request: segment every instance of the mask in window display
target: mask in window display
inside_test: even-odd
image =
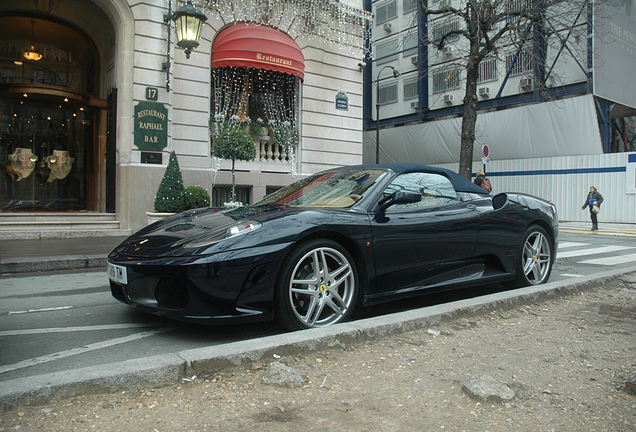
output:
[[[68,151],[58,150],[53,150],[53,154],[52,154],[44,159],[50,171],[49,178],[48,176],[47,182],[52,182],[57,179],[61,180],[65,178],[70,173],[74,160],[75,159],[69,156]]]
[[[19,181],[29,177],[35,168],[38,157],[33,153],[31,149],[25,148],[17,148],[13,154],[9,155],[9,159],[14,175],[9,174],[15,181]]]

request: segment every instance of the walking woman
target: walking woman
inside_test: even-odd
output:
[[[583,210],[589,206],[590,211],[590,215],[592,222],[592,231],[598,230],[598,222],[597,215],[600,210],[600,205],[603,201],[603,197],[594,186],[591,186],[585,202],[582,208]]]

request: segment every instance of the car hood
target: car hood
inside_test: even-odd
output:
[[[241,227],[250,221],[261,222],[276,218],[296,210],[277,207],[246,207],[228,211],[220,211],[216,209],[201,209],[179,213],[148,226],[133,235],[117,246],[113,252],[130,257],[155,257],[195,255],[222,241],[229,240],[228,230],[233,227]]]

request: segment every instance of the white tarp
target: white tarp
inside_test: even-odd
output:
[[[611,7],[608,2],[603,2],[601,6],[596,5],[594,16],[594,57],[593,82],[594,94],[608,100],[631,107],[636,109],[636,87],[633,82],[633,72],[636,67],[636,21],[626,14],[627,10],[631,15],[634,8],[633,1],[616,2],[615,7]]]
[[[477,114],[476,139],[473,154],[474,161],[481,160],[482,145],[488,144],[491,160],[502,160],[599,154],[603,153],[593,96],[587,95],[518,107],[489,113]],[[457,163],[459,161],[461,118],[452,118],[380,130],[380,162],[410,162],[428,164]],[[364,132],[363,143],[363,161],[370,164],[375,163],[376,145],[376,131]]]

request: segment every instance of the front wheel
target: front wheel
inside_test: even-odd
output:
[[[328,326],[342,321],[347,318],[353,309],[357,293],[357,272],[355,263],[350,254],[338,243],[325,239],[323,240],[314,240],[299,244],[290,253],[281,266],[281,276],[277,283],[275,295],[275,311],[277,319],[284,327],[292,330]]]
[[[519,256],[519,261],[517,267],[517,285],[521,286],[534,285],[545,283],[549,278],[551,273],[553,261],[552,246],[547,232],[540,226],[533,225],[527,229],[524,234],[522,246]]]

